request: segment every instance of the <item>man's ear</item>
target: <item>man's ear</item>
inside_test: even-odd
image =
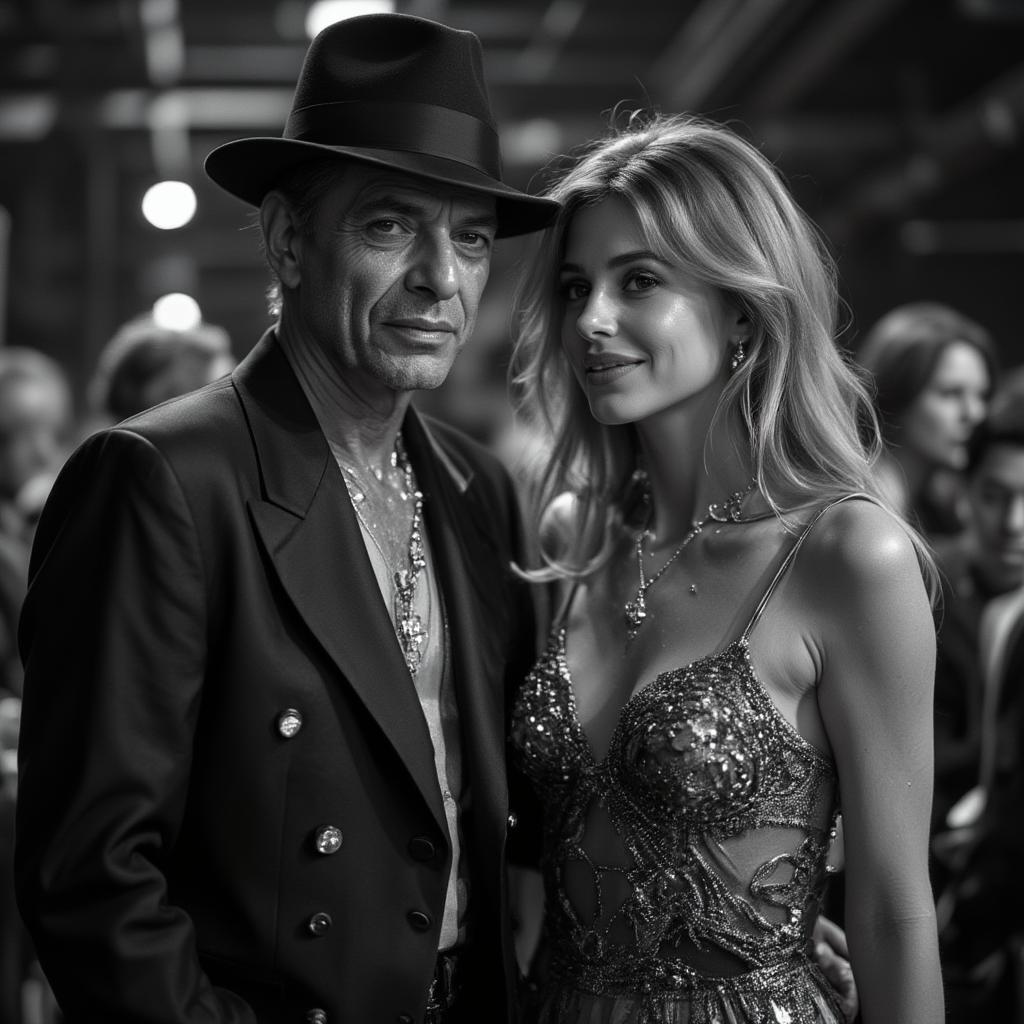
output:
[[[299,285],[301,278],[301,235],[296,225],[294,215],[289,205],[279,191],[271,191],[264,198],[259,213],[266,255],[272,269],[283,287],[293,289]]]

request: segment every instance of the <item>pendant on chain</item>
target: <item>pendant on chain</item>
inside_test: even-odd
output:
[[[636,637],[643,622],[647,616],[645,597],[645,591],[639,590],[635,600],[626,603],[625,612],[627,627],[627,643],[632,642]]]
[[[391,466],[401,471],[402,481],[399,497],[403,502],[413,499],[414,503],[406,554],[407,567],[392,572],[391,577],[395,590],[393,601],[396,636],[409,672],[414,678],[421,666],[424,650],[429,635],[421,615],[415,611],[416,590],[418,582],[426,567],[425,549],[421,530],[422,526],[423,494],[417,487],[412,467],[405,452],[402,436],[398,434],[391,460]],[[360,508],[367,498],[366,490],[353,471],[342,463],[343,476],[357,517],[379,553],[386,567],[390,568],[387,555]],[[377,469],[372,469],[373,476],[381,483],[385,475]],[[393,514],[392,499],[388,498],[385,502],[388,516]]]
[[[634,600],[625,602],[624,611],[626,630],[626,648],[634,641],[648,616],[646,601],[646,593],[653,585],[677,559],[690,542],[712,521],[722,523],[739,521],[743,502],[756,485],[756,480],[752,480],[746,488],[734,492],[723,502],[710,504],[704,517],[693,522],[690,530],[657,572],[648,579],[645,574],[643,558],[643,541],[651,535],[646,528],[637,533],[635,546],[639,583]],[[696,584],[690,583],[689,593],[695,596],[697,592]]]

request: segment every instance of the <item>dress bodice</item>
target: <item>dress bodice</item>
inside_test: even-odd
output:
[[[793,543],[742,634],[720,651],[661,674],[633,694],[622,708],[604,759],[595,757],[578,716],[566,652],[566,625],[557,621],[545,650],[519,692],[513,715],[513,743],[523,768],[540,795],[545,814],[546,933],[556,985],[541,1020],[555,1024],[596,1021],[692,1024],[765,1021],[793,1024],[841,1021],[829,988],[808,958],[810,935],[824,891],[828,850],[837,812],[837,782],[833,762],[799,734],[778,709],[753,670],[748,636],[811,526]],[[617,999],[618,1010],[599,1016],[591,1004]]]

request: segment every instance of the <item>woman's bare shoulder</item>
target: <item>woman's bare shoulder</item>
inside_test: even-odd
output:
[[[912,588],[916,591],[924,585],[918,554],[907,525],[893,513],[868,497],[854,496],[829,506],[811,525],[801,557],[801,575],[821,588],[855,598],[882,590]]]

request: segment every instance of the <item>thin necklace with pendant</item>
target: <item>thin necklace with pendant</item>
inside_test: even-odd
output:
[[[656,573],[647,578],[644,567],[643,552],[644,541],[652,536],[650,530],[645,528],[638,531],[635,543],[635,549],[639,578],[639,584],[634,599],[625,603],[624,610],[627,633],[626,638],[627,646],[635,640],[648,615],[646,601],[647,592],[676,560],[691,541],[698,536],[709,522],[738,522],[743,502],[757,482],[753,479],[745,489],[735,491],[723,502],[709,504],[706,515],[702,518],[693,522],[691,528],[680,543]],[[691,593],[696,593],[695,587],[691,586]]]
[[[421,616],[415,610],[416,587],[426,565],[422,528],[423,494],[417,487],[413,470],[406,453],[401,435],[398,434],[390,464],[402,473],[402,485],[400,496],[404,502],[413,498],[414,504],[405,556],[406,565],[393,571],[391,563],[376,535],[364,517],[361,507],[367,499],[366,488],[352,468],[340,463],[353,507],[358,519],[379,553],[395,587],[393,602],[396,635],[410,674],[415,677],[421,664],[428,633]],[[375,471],[374,475],[380,481],[383,476]]]

